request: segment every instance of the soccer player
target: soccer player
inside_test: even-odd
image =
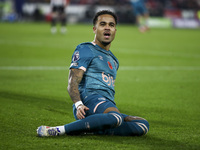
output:
[[[147,0],[130,0],[131,4],[133,8],[134,14],[136,17],[136,22],[138,26],[140,32],[142,32],[142,33],[148,30],[149,30],[148,22],[149,14],[147,9],[146,6],[145,1]]]
[[[62,126],[50,127],[46,126],[42,126],[38,127],[37,132],[38,136],[56,136],[65,134],[70,135],[84,134],[91,133],[95,134],[118,135],[124,136],[143,135],[147,133],[149,129],[149,124],[145,119],[138,117],[134,116],[130,116],[120,113],[114,101],[114,96],[115,92],[114,87],[116,76],[117,71],[119,67],[119,63],[117,59],[110,50],[111,42],[114,40],[116,32],[117,19],[116,15],[112,12],[107,10],[102,10],[96,14],[93,20],[93,32],[95,33],[95,37],[93,42],[89,42],[78,45],[73,54],[69,74],[68,88],[68,92],[73,102],[73,108],[74,116],[77,121]]]
[[[61,33],[65,33],[66,31],[66,18],[65,9],[67,6],[69,2],[69,0],[51,0],[50,3],[50,4],[52,11],[51,29],[51,33],[54,34],[57,32],[57,28],[56,26],[58,21],[60,21],[61,25],[60,33],[61,31]]]

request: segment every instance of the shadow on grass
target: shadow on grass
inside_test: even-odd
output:
[[[49,111],[50,111],[62,114],[66,114],[67,113],[59,110],[63,110],[70,109],[72,112],[72,104],[69,104],[66,99],[68,98],[58,97],[54,97],[39,95],[32,95],[20,93],[4,91],[0,91],[0,97],[2,100],[2,98],[10,100],[10,102],[8,101],[5,102],[8,103],[15,103],[12,101],[19,102],[23,102],[23,104],[27,104],[36,105],[45,109]],[[55,109],[58,108],[60,109]],[[55,106],[56,104],[56,108]],[[63,99],[65,100],[62,100]]]

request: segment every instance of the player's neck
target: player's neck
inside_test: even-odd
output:
[[[111,43],[105,46],[101,43],[96,40],[95,40],[92,42],[95,46],[96,44],[103,49],[106,49],[104,50],[109,51],[111,44]]]

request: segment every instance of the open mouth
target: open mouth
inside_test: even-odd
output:
[[[105,32],[104,35],[105,38],[109,38],[111,34],[109,32]]]

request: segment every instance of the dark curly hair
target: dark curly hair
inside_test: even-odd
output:
[[[116,23],[117,25],[117,17],[115,13],[109,10],[102,10],[98,12],[97,12],[93,19],[93,25],[95,26],[96,23],[99,16],[101,15],[108,14],[114,17]]]

